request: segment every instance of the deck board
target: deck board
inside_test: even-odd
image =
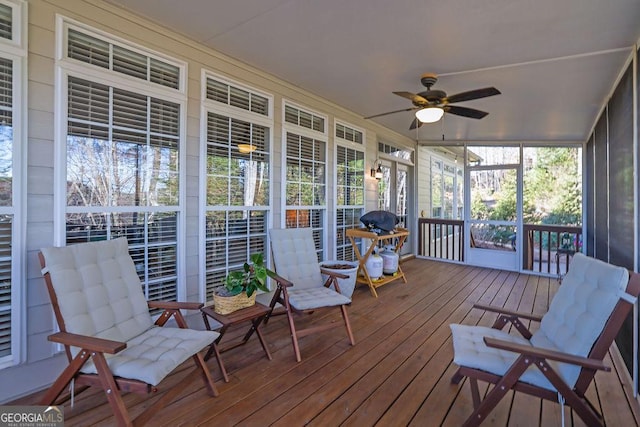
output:
[[[543,315],[559,285],[557,279],[416,259],[402,263],[409,283],[393,282],[377,289],[380,298],[373,298],[366,286],[357,286],[349,312],[356,343],[350,346],[342,327],[300,339],[302,362],[296,364],[285,318],[276,316],[262,329],[274,359],[268,362],[257,339],[253,338],[245,345],[222,354],[231,380],[224,384],[214,359],[208,364],[221,394],[216,398],[207,397],[201,381],[194,381],[170,404],[151,420],[152,425],[328,426],[340,425],[349,426],[459,426],[473,410],[468,380],[454,386],[449,380],[457,368],[452,362],[453,353],[449,323],[491,325],[497,315],[471,307],[477,302]],[[607,425],[638,425],[638,411],[635,401],[628,399],[624,389],[631,387],[616,366],[611,373],[599,372],[587,394],[597,408],[603,412]],[[560,425],[560,405],[511,391],[483,424],[489,426],[535,426]],[[66,426],[113,425],[111,412],[102,391],[90,390],[77,396],[74,409],[65,404],[65,422]],[[191,370],[190,360],[160,384],[161,391],[153,397],[125,394],[124,401],[133,416],[139,414]],[[339,311],[318,312],[301,320],[305,323],[331,320],[340,321]],[[565,422],[568,427],[585,425],[565,406]],[[37,393],[11,403],[16,404],[35,404],[42,393]],[[244,334],[244,327],[228,330],[225,340]],[[481,383],[481,394],[490,388]],[[609,355],[605,362],[612,365]]]

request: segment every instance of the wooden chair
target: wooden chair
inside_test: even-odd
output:
[[[218,392],[199,350],[214,343],[219,334],[215,332],[188,329],[180,309],[196,310],[201,307],[201,303],[147,302],[144,297],[141,284],[128,250],[128,243],[124,237],[112,240],[41,249],[39,257],[44,277],[60,331],[48,337],[49,341],[64,345],[69,364],[42,398],[41,405],[52,405],[72,380],[81,389],[96,386],[103,388],[118,425],[133,425],[119,392],[149,393],[158,391],[156,386],[179,365],[191,357],[197,365],[193,371],[134,420],[136,425],[143,424],[193,380],[194,375],[200,374],[210,395],[217,396]],[[154,323],[149,312],[149,308],[164,310]],[[162,326],[173,316],[179,328]],[[215,349],[220,368],[225,371],[216,346]]]
[[[584,395],[598,370],[611,371],[603,359],[640,293],[640,276],[635,274],[629,279],[627,270],[577,253],[566,276],[551,303],[548,311],[543,317],[479,305],[475,307],[499,313],[493,327],[451,325],[454,350],[454,362],[460,367],[451,380],[457,385],[464,377],[469,377],[474,411],[465,422],[465,426],[479,425],[510,389],[553,401],[568,404],[588,426],[603,425],[602,417]],[[481,402],[478,387],[478,380],[496,384]],[[540,328],[533,334],[522,324],[522,320],[540,321]],[[510,323],[522,336],[512,335],[499,329]]]
[[[319,265],[311,228],[292,228],[290,229],[274,229],[270,230],[272,253],[277,274],[274,278],[277,286],[270,303],[273,312],[265,320],[265,324],[271,315],[279,313],[273,311],[277,304],[281,305],[280,314],[287,314],[296,360],[300,362],[301,358],[298,339],[307,335],[340,326],[337,322],[330,322],[301,329],[297,329],[295,324],[294,315],[314,312],[319,309],[335,307],[340,309],[351,345],[355,345],[354,339],[348,317],[346,306],[351,303],[351,299],[341,294],[339,288],[337,278],[348,278],[343,274],[322,270]],[[328,278],[325,283],[321,274],[326,274]]]

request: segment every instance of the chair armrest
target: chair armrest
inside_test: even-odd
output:
[[[493,312],[510,316],[518,317],[534,321],[538,321],[538,322],[542,320],[542,316],[538,315],[531,314],[518,312],[506,309],[499,307],[480,304],[474,304],[473,307],[487,311]]]
[[[345,279],[349,278],[349,276],[342,273],[336,272],[338,271],[333,271],[327,270],[321,267],[321,273],[326,275],[335,277],[336,278],[340,278]]]
[[[607,366],[600,360],[587,358],[570,354],[548,349],[534,347],[526,345],[514,343],[508,341],[487,337],[483,337],[485,344],[489,347],[495,348],[540,358],[576,365],[595,370],[601,370],[609,372],[611,368]]]
[[[59,332],[48,336],[48,340],[57,343],[78,347],[87,350],[103,353],[114,354],[121,351],[127,347],[126,343],[105,339],[95,337],[76,334],[65,332]]]
[[[293,286],[293,283],[275,273],[268,273],[268,276],[275,280],[278,285],[284,287],[289,287]]]
[[[197,302],[186,302],[164,301],[148,301],[148,308],[157,308],[167,310],[178,310],[182,309],[189,310],[199,310],[203,305],[203,303]]]

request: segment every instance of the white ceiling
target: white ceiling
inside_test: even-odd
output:
[[[433,88],[443,90],[450,94],[490,86],[498,88],[502,95],[456,104],[489,112],[488,117],[478,120],[446,114],[443,122],[421,126],[418,132],[408,130],[414,114],[406,111],[373,120],[413,139],[452,140],[538,140],[584,141],[640,35],[640,0],[244,0],[222,1],[200,0],[109,0],[184,35],[323,97],[363,116],[411,107],[410,101],[394,95],[392,91],[420,92],[424,89],[418,80],[423,72],[435,72],[441,77]]]

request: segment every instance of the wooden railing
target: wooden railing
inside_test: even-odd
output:
[[[549,225],[541,225],[525,224],[523,228],[524,242],[522,249],[523,269],[536,272],[561,275],[567,272],[573,253],[581,251],[582,241],[582,228],[577,226]],[[464,245],[464,221],[433,218],[418,218],[418,255],[433,258],[464,262],[465,258]]]
[[[421,256],[458,261],[464,261],[464,221],[460,220],[450,220],[434,218],[419,218],[418,223],[418,255]]]
[[[568,270],[571,256],[581,250],[582,242],[582,228],[578,226],[548,225],[541,225],[525,224],[523,228],[525,239],[523,247],[523,269],[538,272],[543,272],[551,274],[565,274]]]

